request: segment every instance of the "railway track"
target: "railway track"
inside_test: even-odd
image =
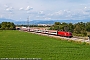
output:
[[[28,33],[32,33],[40,35],[47,36],[51,37],[58,38],[71,41],[81,42],[85,42],[90,44],[90,39],[89,41],[88,37],[80,37],[74,36],[71,38],[64,37],[60,36],[56,36],[56,34],[52,35],[49,34],[49,31],[47,34],[43,33],[42,32],[42,31],[47,30],[49,29],[43,28],[31,28],[31,32]],[[26,28],[21,28],[21,31],[25,31],[28,32],[28,29]],[[38,32],[38,30],[39,30],[39,31]],[[54,30],[54,32],[55,32],[55,31]]]
[[[40,35],[47,36],[57,38],[63,39],[66,40],[70,40],[78,42],[85,42],[90,44],[90,40],[88,40],[88,37],[83,37],[85,38],[81,37],[77,37],[75,36],[71,38],[64,37],[52,35],[45,34],[32,32],[28,32],[31,33]]]

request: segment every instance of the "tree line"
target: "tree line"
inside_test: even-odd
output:
[[[80,36],[87,36],[87,32],[90,32],[90,22],[85,23],[81,22],[75,23],[76,24],[71,23],[67,23],[63,22],[65,23],[55,22],[54,25],[53,24],[50,28],[50,30],[57,30],[64,31],[71,32],[75,35]]]
[[[0,24],[0,30],[15,30],[16,28],[15,24],[12,22],[3,22],[1,23]]]

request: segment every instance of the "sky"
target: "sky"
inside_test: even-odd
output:
[[[90,0],[0,0],[0,18],[12,19],[18,21],[22,21],[27,20],[28,17],[30,20],[80,20],[89,19],[90,17]]]

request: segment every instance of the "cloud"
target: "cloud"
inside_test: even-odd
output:
[[[13,7],[10,7],[6,8],[6,11],[12,12],[14,8]]]
[[[25,8],[26,11],[33,10],[33,7],[27,6],[26,10]]]
[[[4,4],[5,8],[9,8],[9,7],[6,3],[5,6]]]
[[[36,19],[37,20],[37,19],[40,19],[40,20],[61,20],[61,19],[74,19],[74,20],[78,20],[78,19],[85,19],[85,18],[89,18],[90,17],[90,8],[87,7],[87,8],[83,8],[83,9],[73,9],[73,10],[68,10],[67,8],[66,10],[59,10],[59,11],[47,12],[47,11],[40,10],[40,11],[34,11],[29,9],[30,7],[27,7],[27,10],[25,10],[25,8],[23,8],[23,7],[19,8],[19,10],[23,10],[23,13],[22,14],[23,14],[23,18],[24,16],[27,17],[29,15],[31,17],[31,19]],[[12,7],[7,8],[6,10],[8,11],[13,11],[14,9]],[[22,11],[21,12],[18,12],[18,14],[21,13]],[[27,15],[27,16],[24,15]],[[26,13],[26,14],[25,14]],[[28,14],[28,15],[27,14]],[[22,16],[22,15],[21,16]]]
[[[16,19],[20,19],[21,16],[22,20],[27,18],[27,16],[31,16],[31,19],[48,19],[46,20],[51,19],[82,19],[89,18],[90,16],[90,6],[89,8],[90,4],[90,0],[36,0],[38,1],[30,0],[14,0],[16,1],[10,0],[11,1],[5,0],[0,0],[0,7],[3,9],[0,9],[0,15],[3,15],[0,17],[5,16],[6,16],[6,17],[10,14],[14,16],[13,19],[18,18]],[[12,14],[13,13],[15,14]]]
[[[38,14],[40,16],[45,16],[46,12],[45,14],[44,11],[39,11]]]
[[[40,11],[37,13],[42,14],[44,13],[44,11]]]
[[[56,12],[52,15],[63,15],[65,13],[61,10]]]
[[[82,3],[89,2],[89,0],[63,0],[65,1],[73,3]]]
[[[46,16],[45,20],[50,20],[52,19],[48,17],[48,19]]]
[[[6,11],[12,13],[14,9],[15,8],[8,6],[6,3],[4,6]]]
[[[24,8],[22,7],[20,8],[18,9],[20,10],[24,10]]]
[[[90,17],[90,9],[89,8],[87,9],[82,9],[70,10],[63,10],[57,11],[53,13],[50,13],[46,15],[48,19],[49,18],[54,19],[60,19],[58,20],[63,19],[72,19],[76,20],[81,19],[85,19]]]
[[[0,15],[0,18],[3,18],[3,15]]]

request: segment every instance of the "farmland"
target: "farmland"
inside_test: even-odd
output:
[[[54,38],[52,38],[45,36],[38,35],[25,32],[20,31],[16,31],[12,30],[13,31],[7,30],[0,30],[0,58],[41,58],[43,60],[89,60],[90,58],[90,45],[85,44],[87,45],[81,43],[81,44],[73,42],[71,42],[67,41]]]

